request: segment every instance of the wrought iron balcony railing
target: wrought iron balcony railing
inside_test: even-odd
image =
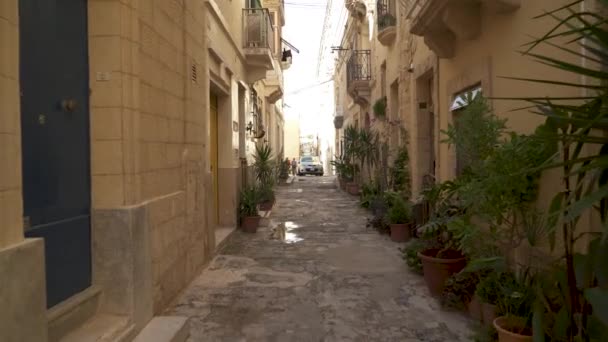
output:
[[[274,52],[275,43],[274,42],[275,35],[272,22],[268,9],[264,8],[247,8],[243,10],[243,40],[244,48],[266,48],[270,49]]]
[[[378,30],[381,31],[387,28],[395,26],[397,21],[396,15],[395,0],[377,0],[377,18]]]
[[[353,82],[360,81],[371,81],[371,50],[353,50],[347,64],[347,84],[349,88]]]

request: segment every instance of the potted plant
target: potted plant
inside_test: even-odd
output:
[[[258,212],[258,202],[259,198],[258,194],[258,190],[255,186],[251,186],[242,190],[240,196],[240,201],[239,210],[241,221],[241,227],[245,232],[252,233],[256,233],[261,218]]]
[[[391,207],[389,209],[387,214],[390,227],[390,235],[392,240],[396,242],[405,242],[409,241],[410,237],[411,217],[411,207],[403,198],[399,198],[394,200]]]
[[[535,294],[531,285],[532,279],[525,274],[519,280],[514,277],[508,277],[502,280],[498,285],[500,289],[500,294],[498,298],[498,309],[503,315],[494,319],[492,324],[498,333],[498,342],[509,342],[532,341],[532,304],[535,299]]]
[[[422,262],[425,281],[432,295],[436,296],[440,296],[443,290],[445,283],[450,276],[461,271],[466,265],[466,258],[457,248],[458,242],[448,227],[449,223],[458,218],[464,214],[462,209],[451,202],[447,193],[451,186],[451,182],[446,182],[434,186],[437,199],[435,202],[436,209],[431,220],[417,229],[422,238],[428,241],[430,247],[418,253],[418,255]]]
[[[261,186],[260,185],[258,197],[259,199],[259,210],[263,211],[267,211],[271,210],[275,202],[275,194],[270,184],[265,184]]]
[[[475,294],[480,303],[481,313],[481,321],[488,327],[492,326],[493,322],[497,317],[497,303],[499,298],[500,288],[500,274],[493,272],[482,279],[479,283],[476,289]]]
[[[468,310],[472,318],[481,321],[481,307],[475,295],[475,291],[480,279],[480,274],[477,272],[471,272],[464,270],[451,276],[446,282],[441,298],[441,304],[445,307],[460,310]]]

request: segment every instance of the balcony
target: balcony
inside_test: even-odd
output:
[[[267,99],[269,103],[273,104],[283,97],[284,91],[284,85],[282,69],[278,64],[273,70],[267,71],[266,76],[263,80],[265,92],[264,95]],[[276,61],[273,63],[281,63]]]
[[[273,69],[273,53],[275,49],[275,35],[270,15],[268,10],[264,8],[247,8],[243,10],[243,47],[247,62],[248,67],[248,81],[252,83],[265,77],[266,71]]]
[[[366,6],[363,0],[345,0],[344,3],[346,8],[352,16],[360,20],[362,20],[366,17],[367,10]]]
[[[371,89],[370,85],[371,79],[371,50],[353,50],[351,55],[347,63],[347,90],[349,94],[353,99],[355,103],[362,105],[369,105]]]
[[[391,45],[395,41],[396,35],[396,30],[397,18],[396,13],[395,0],[377,0],[377,18],[378,32],[377,37],[381,44],[387,46]]]
[[[425,43],[441,58],[450,58],[454,56],[456,42],[460,40],[472,40],[478,37],[481,32],[481,9],[483,5],[492,13],[507,13],[517,10],[521,4],[521,0],[410,0],[407,12],[408,18],[412,19],[411,33],[424,37]]]

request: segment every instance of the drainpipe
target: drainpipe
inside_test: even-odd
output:
[[[438,170],[440,170],[440,142],[439,144],[441,118],[440,113],[441,113],[440,82],[440,58],[436,56],[435,66],[436,72],[436,81],[435,79],[436,87],[436,98],[433,110],[434,110],[433,116],[436,116],[435,125],[436,126],[432,128],[435,130],[434,139],[438,142],[433,142],[434,147],[435,151],[432,152],[435,154],[433,169],[434,168],[435,183],[439,181],[440,177]]]

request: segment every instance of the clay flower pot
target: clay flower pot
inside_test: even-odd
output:
[[[478,296],[477,295],[473,295],[473,296],[468,304],[468,311],[471,318],[479,322],[483,321],[482,309],[482,305],[480,300]]]
[[[440,250],[434,249],[431,249],[418,253],[418,256],[422,262],[424,277],[427,287],[433,296],[440,296],[442,293],[447,279],[452,275],[462,270],[466,265],[466,258],[457,252],[445,253],[449,255],[441,258],[435,257]]]
[[[259,216],[248,216],[242,218],[241,226],[244,232],[251,233],[256,233],[258,228],[261,217]]]
[[[359,195],[359,185],[356,183],[349,183],[347,186],[348,193],[352,195]]]
[[[513,329],[516,327],[522,325],[517,323],[517,321],[521,321],[516,319],[514,320],[504,316],[496,318],[493,322],[493,324],[498,333],[498,342],[516,342],[533,341],[532,332],[528,329]],[[513,331],[518,331],[523,330],[521,333]]]
[[[482,316],[482,320],[484,324],[484,326],[489,327],[491,327],[494,321],[497,317],[497,309],[496,305],[488,303],[482,302],[481,304]]]
[[[391,240],[392,240],[396,242],[406,242],[410,240],[410,224],[390,224],[390,234]]]

